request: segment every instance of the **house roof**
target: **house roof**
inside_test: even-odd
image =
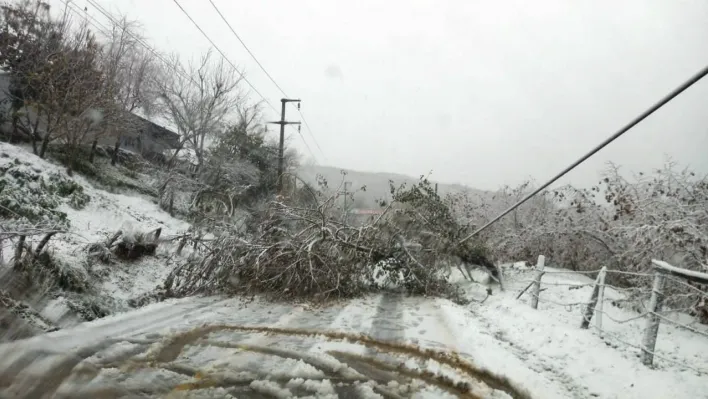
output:
[[[163,139],[172,142],[179,142],[180,135],[158,124],[140,116],[136,115],[139,119],[140,118],[149,124],[152,129],[153,135],[157,138]]]
[[[147,129],[140,129],[141,133],[146,133],[151,135],[153,139],[158,140],[174,148],[178,147],[180,135],[148,119],[133,112],[131,116],[140,124],[147,127]]]

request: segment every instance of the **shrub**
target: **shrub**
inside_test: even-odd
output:
[[[84,191],[83,186],[57,172],[51,172],[45,175],[30,164],[15,160],[0,165],[0,170],[3,174],[0,178],[0,216],[10,219],[20,219],[30,223],[38,223],[58,227],[68,227],[69,223],[66,214],[57,209],[63,202],[75,209],[82,209],[90,201],[90,197]]]

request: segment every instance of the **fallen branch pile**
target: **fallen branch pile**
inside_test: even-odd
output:
[[[329,196],[310,190],[313,200],[308,207],[274,200],[256,216],[256,230],[248,236],[229,231],[216,238],[205,256],[182,265],[170,275],[165,285],[170,295],[181,296],[202,293],[264,293],[280,299],[303,298],[322,300],[353,297],[384,288],[397,287],[411,294],[444,296],[457,301],[462,299],[456,287],[448,283],[449,265],[453,262],[473,258],[483,251],[478,245],[458,246],[459,238],[467,230],[456,223],[445,205],[430,187],[426,179],[411,187],[390,187],[395,201],[383,205],[384,211],[362,226],[353,226],[342,222],[334,205],[336,195]]]

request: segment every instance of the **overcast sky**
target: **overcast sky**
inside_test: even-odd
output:
[[[213,0],[247,45],[288,95],[303,99],[302,109],[325,156],[320,153],[311,136],[303,129],[305,138],[320,164],[369,171],[383,171],[417,175],[433,171],[433,179],[488,189],[519,182],[530,176],[543,181],[560,171],[708,63],[708,2],[704,0],[386,0],[255,0],[249,1]],[[701,171],[708,172],[708,79],[699,83],[562,180],[583,185],[594,183],[605,161],[611,160],[636,170],[660,167],[666,154]],[[204,52],[211,46],[171,0],[95,0],[104,7],[140,20],[150,41],[161,51],[177,51],[189,58]],[[233,35],[207,0],[178,0],[266,98],[278,108],[281,95]],[[108,22],[84,0],[73,0],[97,19]],[[292,142],[309,156],[300,138]],[[288,118],[297,121],[298,114],[290,108]],[[51,0],[58,7],[64,7],[58,0]]]

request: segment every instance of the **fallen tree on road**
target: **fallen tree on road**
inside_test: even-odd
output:
[[[437,195],[428,180],[422,177],[418,183],[408,187],[390,184],[393,201],[380,204],[384,211],[363,225],[355,226],[343,222],[335,203],[338,194],[326,195],[306,185],[299,194],[300,200],[275,199],[254,215],[253,228],[247,235],[225,229],[212,243],[205,256],[192,260],[177,268],[167,279],[165,287],[170,295],[182,296],[200,293],[264,293],[278,299],[299,298],[322,300],[353,297],[385,288],[396,287],[410,294],[443,296],[459,302],[463,301],[459,288],[449,283],[450,265],[465,262],[483,264],[486,260],[486,250],[479,242],[470,242],[460,247],[459,240],[470,231],[468,227],[459,224],[444,201]]]

